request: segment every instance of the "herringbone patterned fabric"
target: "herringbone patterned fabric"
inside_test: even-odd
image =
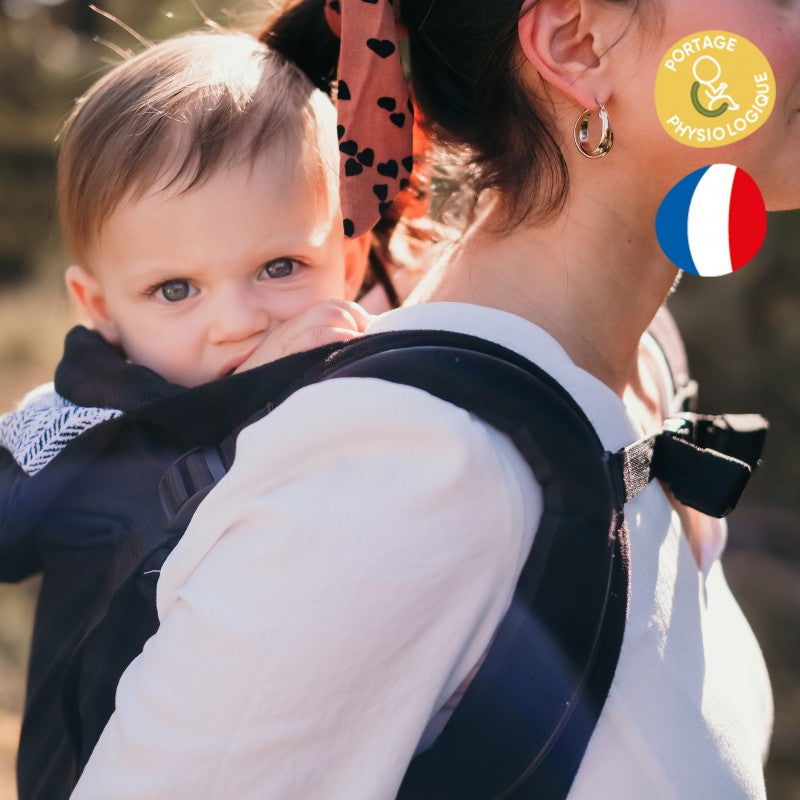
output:
[[[25,397],[17,410],[0,417],[0,445],[8,450],[22,470],[29,475],[34,475],[44,467],[70,442],[82,433],[98,424],[122,415],[121,411],[113,409],[81,407],[55,393],[52,382],[41,386],[31,392]]]

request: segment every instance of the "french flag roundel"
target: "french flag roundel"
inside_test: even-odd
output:
[[[672,263],[686,272],[703,277],[714,277],[729,274],[748,263],[757,253],[765,238],[767,225],[764,200],[755,182],[744,170],[729,164],[713,164],[692,172],[673,187],[662,202],[656,215],[656,233],[661,248]]]

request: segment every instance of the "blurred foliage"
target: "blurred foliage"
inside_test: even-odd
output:
[[[800,434],[800,215],[771,214],[767,242],[753,264],[726,279],[699,279],[685,276],[670,303],[686,339],[692,369],[701,386],[701,411],[762,412],[772,423],[763,466],[747,489],[746,502],[730,519],[731,538],[726,563],[729,579],[760,640],[770,668],[776,698],[776,729],[768,770],[770,800],[800,800],[800,470],[797,457]],[[142,37],[156,40],[204,24],[204,15],[228,27],[257,30],[269,11],[269,0],[107,0],[97,3],[119,23],[90,9],[87,0],[0,0],[0,412],[6,408],[27,388],[50,377],[60,351],[60,341],[71,319],[60,282],[64,258],[55,223],[53,180],[56,132],[72,103],[108,65],[141,46],[126,26]],[[1,711],[19,712],[35,582],[21,587],[0,587],[0,722],[8,723]],[[3,783],[12,754],[0,736],[0,796],[6,796]]]

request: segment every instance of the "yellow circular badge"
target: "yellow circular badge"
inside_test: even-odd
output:
[[[726,31],[703,31],[686,37],[678,42],[664,55],[657,72],[655,91],[656,108],[661,124],[674,140],[691,147],[703,148],[720,147],[741,140],[757,130],[769,116],[775,103],[775,80],[771,67],[762,52],[744,37]]]

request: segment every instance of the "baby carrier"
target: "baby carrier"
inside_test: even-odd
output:
[[[767,424],[758,416],[703,417],[688,411],[690,390],[680,414],[666,422],[663,430],[615,453],[606,452],[582,409],[552,377],[520,355],[476,337],[438,330],[376,334],[303,354],[270,385],[270,398],[258,411],[218,444],[200,446],[183,455],[165,471],[159,486],[164,531],[170,536],[134,567],[71,658],[64,688],[64,707],[80,773],[113,709],[115,687],[124,670],[158,626],[154,594],[161,565],[179,540],[197,506],[234,461],[236,434],[303,386],[332,378],[370,377],[410,385],[463,408],[508,436],[530,466],[543,492],[543,515],[512,601],[482,665],[437,740],[412,760],[399,791],[399,800],[519,798],[562,798],[567,796],[613,679],[625,625],[629,584],[628,541],[622,506],[656,477],[666,483],[679,501],[717,517],[731,511],[759,458]],[[262,386],[272,364],[239,377]]]

